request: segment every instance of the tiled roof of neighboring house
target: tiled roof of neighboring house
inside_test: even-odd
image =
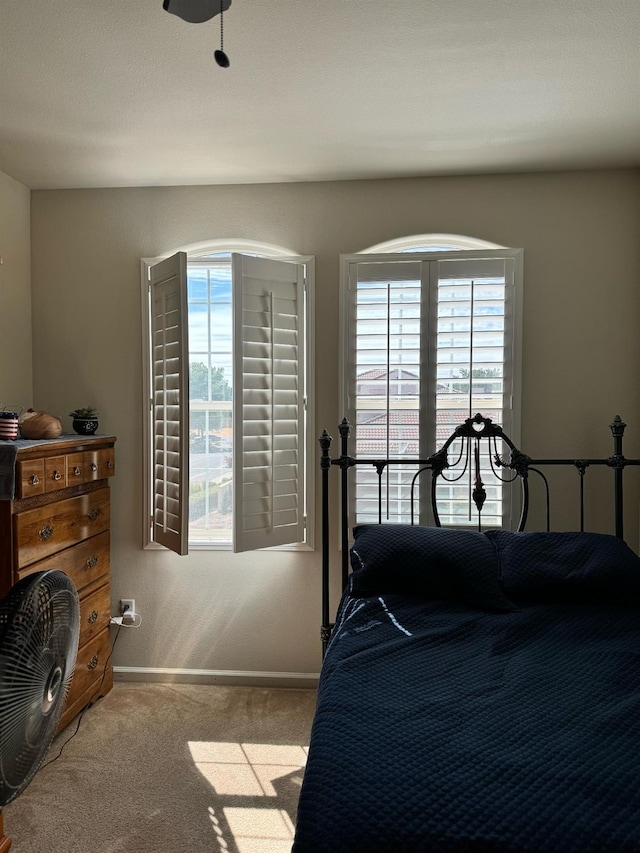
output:
[[[357,433],[357,454],[381,454],[385,456],[404,455],[417,455],[419,451],[419,410],[391,410],[388,414],[384,412],[373,412],[369,419],[359,423]],[[436,446],[440,447],[458,425],[468,417],[468,411],[450,409],[437,411],[436,438]]]
[[[411,379],[418,380],[420,376],[416,373],[402,368],[395,368],[388,370],[385,368],[374,368],[357,375],[357,382],[368,379],[373,379],[388,378],[391,380],[402,380]]]
[[[395,424],[399,425],[410,424],[418,425],[419,421],[419,411],[415,410],[391,410],[388,414],[390,425]],[[361,433],[370,426],[380,425],[378,424],[386,425],[387,421],[387,412],[373,412],[368,420],[364,421],[361,420],[358,426],[358,431]],[[366,416],[364,412],[361,412],[360,417]]]
[[[387,451],[387,446],[381,447],[381,443],[369,442],[366,441],[362,442],[358,442],[358,455],[365,456],[371,456],[377,458],[382,456],[382,458],[398,456],[418,456],[419,447],[417,442],[409,442],[403,441],[401,446],[396,442],[390,442]]]
[[[359,434],[363,434],[369,427],[380,426],[386,427],[387,419],[390,426],[398,426],[413,425],[418,426],[420,414],[419,410],[392,410],[388,412],[372,412],[366,421],[361,419],[367,416],[365,412],[361,412],[358,427]],[[436,417],[438,425],[445,425],[450,427],[451,431],[468,417],[468,410],[462,410],[446,409],[437,411]]]

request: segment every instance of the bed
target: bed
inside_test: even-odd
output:
[[[307,765],[300,796],[293,853],[342,853],[348,851],[466,851],[582,853],[640,852],[640,558],[624,543],[622,473],[627,466],[640,464],[622,455],[622,421],[613,422],[614,453],[602,460],[533,460],[521,454],[491,421],[478,415],[458,427],[455,438],[422,465],[435,480],[448,466],[446,449],[468,438],[466,453],[472,465],[478,441],[496,439],[511,449],[508,460],[494,451],[495,464],[522,482],[523,496],[517,531],[439,526],[437,512],[433,525],[369,523],[348,528],[348,472],[357,465],[343,436],[341,456],[332,460],[323,435],[323,661]],[[584,471],[599,464],[613,469],[615,533],[526,531],[529,477],[545,465],[573,465],[580,477],[581,526]],[[328,622],[329,538],[328,475],[332,465],[342,468],[342,593],[334,622]],[[484,484],[476,483],[481,507]]]

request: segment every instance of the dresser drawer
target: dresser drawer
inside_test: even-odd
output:
[[[15,540],[17,548],[17,568],[19,569],[69,547],[96,534],[109,529],[110,523],[109,488],[103,488],[86,494],[15,514],[13,518]]]
[[[16,489],[16,497],[21,498],[44,494],[45,490],[44,459],[37,459],[33,460],[27,460],[18,462],[17,466]]]
[[[88,642],[79,647],[75,670],[66,704],[68,707],[95,682],[95,687],[97,691],[109,657],[110,647],[110,636],[109,629],[105,628]]]
[[[104,448],[96,450],[85,451],[83,455],[84,473],[84,481],[88,482],[109,477],[115,475],[115,452],[114,448]]]
[[[35,572],[55,569],[63,572],[69,576],[81,595],[82,588],[95,581],[102,576],[108,576],[110,569],[110,534],[108,530],[78,544],[35,563],[30,564],[17,572],[16,582],[26,576]]]
[[[67,487],[67,473],[66,456],[62,455],[60,456],[48,457],[44,460],[45,466],[45,492],[47,493]]]
[[[83,484],[85,482],[84,477],[84,452],[69,453],[66,460],[67,466],[67,485],[70,486]]]
[[[80,600],[80,634],[79,647],[83,646],[110,625],[110,586],[106,584],[93,593]]]

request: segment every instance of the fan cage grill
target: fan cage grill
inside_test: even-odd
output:
[[[56,569],[30,575],[15,585],[0,602],[0,807],[10,802],[26,788],[37,771],[55,735],[65,704],[76,661],[80,626],[79,602],[76,588],[68,576]]]

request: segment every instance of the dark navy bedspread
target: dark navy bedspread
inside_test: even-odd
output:
[[[343,853],[347,851],[448,851],[553,851],[557,853],[592,853],[640,851],[640,608],[613,605],[554,603],[523,605],[511,612],[487,612],[464,603],[436,602],[398,594],[382,594],[359,598],[345,595],[340,605],[336,626],[323,666],[308,763],[300,796],[294,853]]]

